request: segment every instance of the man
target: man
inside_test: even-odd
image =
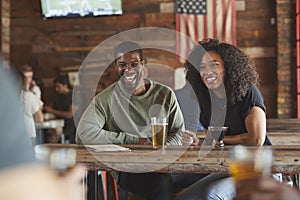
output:
[[[59,129],[55,129],[55,133],[50,133],[51,138],[49,142],[58,142],[59,138],[59,137],[62,133],[63,132],[69,141],[71,143],[75,143],[75,135],[76,129],[73,118],[73,113],[77,112],[78,106],[77,108],[76,103],[72,102],[72,90],[67,76],[58,76],[53,81],[56,93],[58,94],[56,94],[52,103],[50,106],[45,106],[44,109],[46,112],[54,114],[57,118],[61,118],[64,119],[64,126],[63,130]]]
[[[116,69],[121,77],[118,82],[105,89],[94,98],[83,114],[77,128],[77,134],[76,136],[77,142],[85,144],[105,144],[109,143],[120,144],[142,144],[147,145],[151,144],[151,116],[161,116],[168,117],[168,130],[167,145],[181,145],[181,134],[184,129],[184,123],[182,114],[173,91],[168,87],[145,78],[144,71],[145,63],[141,47],[136,43],[129,41],[125,41],[117,46],[114,53]],[[118,182],[123,188],[130,192],[134,193],[147,199],[172,199],[173,189],[173,183],[170,174],[140,173],[128,173],[122,172],[119,177]]]
[[[37,85],[35,80],[33,80],[33,70],[31,66],[27,65],[23,65],[20,70],[23,76],[24,80],[25,90],[32,92],[37,98],[41,99],[41,90],[39,86]]]

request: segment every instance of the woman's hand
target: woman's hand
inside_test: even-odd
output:
[[[183,133],[182,138],[182,144],[185,145],[191,145],[195,146],[199,144],[199,139],[196,134],[197,133],[187,130]]]
[[[48,113],[53,113],[53,108],[49,106],[45,106],[44,105],[43,110]]]
[[[34,93],[34,88],[36,85],[36,83],[33,79],[29,84],[29,91],[33,93]]]

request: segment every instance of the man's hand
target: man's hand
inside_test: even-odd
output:
[[[152,141],[150,139],[146,138],[139,138],[139,140],[138,144],[145,145],[152,145]]]
[[[199,144],[199,139],[196,134],[197,133],[187,130],[183,133],[182,137],[182,141],[183,145],[189,145],[187,146],[191,145],[195,146]]]

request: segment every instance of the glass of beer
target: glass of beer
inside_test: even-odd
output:
[[[38,160],[43,162],[49,165],[51,168],[56,170],[59,175],[63,175],[69,170],[76,165],[76,150],[72,148],[64,148],[52,149],[52,150],[44,146],[38,145],[36,146],[35,147],[35,155],[37,159]]]
[[[164,149],[166,144],[168,128],[168,119],[165,117],[152,117],[151,120],[152,136],[152,140],[153,148],[157,149],[157,148],[161,147]]]
[[[248,192],[243,187],[239,187],[239,182],[247,180],[248,181],[254,180],[262,176],[271,176],[272,156],[272,149],[264,147],[249,147],[238,145],[230,150],[230,154],[229,171],[233,178],[236,185],[236,190],[240,193],[244,193]]]
[[[213,143],[215,147],[223,147],[224,145],[223,139],[226,134],[227,130],[228,132],[228,127],[226,126],[208,126],[208,130],[211,134],[213,138]]]

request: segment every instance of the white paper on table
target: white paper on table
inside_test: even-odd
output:
[[[112,144],[105,144],[101,145],[85,145],[85,147],[89,150],[90,150],[94,152],[111,152],[126,151],[130,151],[130,149],[126,147],[123,147],[118,145]]]

